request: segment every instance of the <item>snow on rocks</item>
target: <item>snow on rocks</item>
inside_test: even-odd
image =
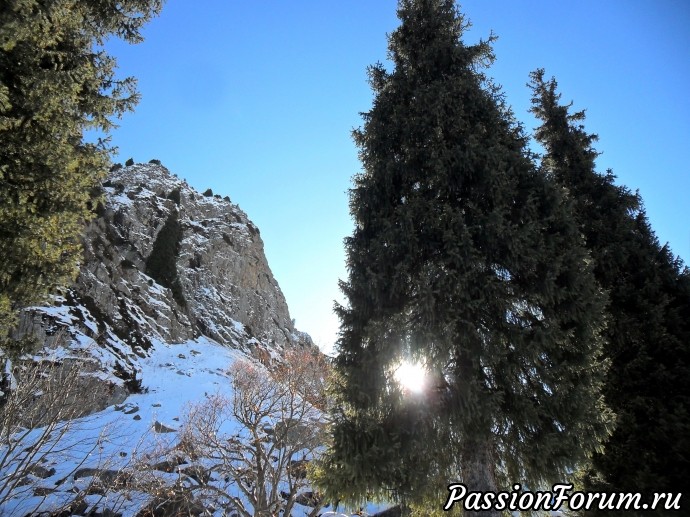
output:
[[[77,282],[49,305],[24,309],[14,337],[33,336],[36,346],[27,352],[36,360],[79,361],[88,366],[79,375],[85,379],[83,416],[76,421],[69,438],[79,445],[73,458],[54,458],[36,470],[37,491],[27,500],[14,502],[17,511],[38,498],[56,499],[68,497],[72,488],[88,483],[94,473],[63,479],[81,451],[87,456],[83,468],[115,471],[153,436],[158,440],[175,440],[185,406],[221,390],[228,390],[227,367],[241,356],[268,363],[278,361],[286,347],[314,347],[309,336],[294,329],[283,295],[267,264],[259,231],[243,212],[227,198],[202,195],[158,164],[136,164],[112,172],[103,185],[104,201],[98,210],[99,216],[88,225],[84,238],[84,259]],[[147,273],[147,263],[159,233],[171,216],[176,217],[183,231],[175,266],[184,303]],[[130,503],[134,508],[138,498],[130,493]],[[100,463],[107,456],[107,468]]]

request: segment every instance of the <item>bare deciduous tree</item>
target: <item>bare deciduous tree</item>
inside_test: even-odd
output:
[[[0,362],[3,366],[2,387],[0,394],[0,507],[2,515],[35,513],[41,510],[65,510],[78,503],[99,479],[98,473],[103,471],[107,459],[100,457],[99,450],[108,430],[86,432],[90,422],[88,418],[76,419],[83,416],[88,380],[84,375],[84,362],[76,359],[30,358],[13,362],[5,357],[0,357]],[[56,475],[56,466],[61,467],[59,484],[70,478],[77,480],[79,473],[89,472],[90,482],[84,483],[81,490],[61,492],[54,482],[44,487],[42,481]],[[83,468],[87,459],[90,463],[97,462],[97,468]]]
[[[307,479],[307,467],[323,443],[324,422],[321,410],[325,401],[324,387],[328,371],[326,359],[312,351],[300,350],[288,352],[280,363],[274,364],[270,371],[261,365],[243,360],[236,361],[228,371],[233,392],[228,396],[218,394],[207,396],[206,400],[189,408],[179,436],[179,442],[169,456],[185,456],[178,467],[180,475],[176,497],[183,492],[207,508],[219,505],[243,517],[290,515],[296,504],[313,508],[307,515],[316,516],[322,504],[320,496],[310,489]]]

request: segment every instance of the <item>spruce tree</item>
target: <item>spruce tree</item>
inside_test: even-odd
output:
[[[624,492],[683,492],[690,477],[690,276],[679,259],[674,258],[667,246],[660,245],[646,217],[640,196],[623,186],[616,185],[612,172],[597,174],[595,161],[598,154],[593,145],[597,136],[586,133],[583,126],[584,112],[570,113],[570,105],[561,104],[555,79],[544,80],[544,70],[532,73],[533,112],[542,123],[536,132],[537,140],[544,146],[543,169],[568,190],[573,200],[578,223],[593,257],[595,277],[609,295],[605,353],[612,363],[605,384],[606,402],[617,414],[617,427],[606,442],[603,454],[595,454],[587,488]]]
[[[132,109],[137,99],[133,78],[119,79],[115,76],[115,60],[102,49],[105,39],[114,35],[133,43],[141,40],[140,28],[161,9],[161,0],[52,0],[4,0],[0,13],[0,340],[12,326],[17,308],[41,301],[57,286],[66,284],[75,276],[80,256],[80,238],[84,221],[90,217],[91,197],[107,169],[110,151],[107,142],[89,143],[83,139],[85,130],[96,129],[106,132],[113,126],[111,118]]]
[[[354,136],[364,171],[355,177],[349,203],[356,229],[346,241],[348,281],[340,283],[348,304],[337,308],[342,323],[337,345],[333,440],[322,466],[324,487],[331,496],[360,501],[373,493],[394,494],[409,501],[435,500],[442,507],[448,482],[463,481],[470,490],[495,490],[517,481],[534,487],[548,480],[559,480],[598,445],[606,429],[598,388],[602,298],[591,273],[587,255],[563,192],[537,170],[524,133],[482,70],[493,58],[490,40],[466,46],[461,39],[466,25],[452,0],[401,0],[397,13],[402,23],[388,38],[392,72],[379,63],[368,70],[375,101]],[[396,366],[404,359],[423,361],[434,384],[417,396],[406,395],[392,378]]]

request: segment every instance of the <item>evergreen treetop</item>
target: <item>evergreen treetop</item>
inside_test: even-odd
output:
[[[640,195],[616,184],[611,170],[601,175],[596,170],[595,135],[586,133],[583,124],[584,112],[571,112],[571,104],[562,104],[555,79],[545,80],[543,69],[532,73],[533,111],[542,124],[536,129],[536,139],[546,148],[542,163],[545,173],[556,179],[570,194],[579,226],[594,260],[594,270],[597,280],[608,292],[606,341],[605,352],[611,364],[604,388],[607,403],[617,414],[617,424],[602,453],[594,456],[587,488],[623,492],[683,492],[690,474],[690,316],[690,275],[680,259],[675,258],[666,246],[660,245],[646,217]]]

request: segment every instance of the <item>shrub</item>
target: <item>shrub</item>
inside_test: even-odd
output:
[[[133,158],[129,158],[125,163],[125,166],[130,166],[134,165],[134,161]]]
[[[151,164],[162,165],[161,161],[158,159],[152,159],[148,162]]]
[[[207,506],[215,506],[218,500],[231,500],[231,507],[240,515],[292,514],[295,503],[311,506],[308,516],[319,515],[324,502],[311,488],[307,477],[309,465],[325,442],[325,423],[321,412],[325,407],[325,386],[330,367],[321,356],[303,350],[286,353],[283,364],[270,371],[253,362],[238,360],[227,371],[233,388],[230,398],[220,394],[210,395],[204,401],[190,407],[179,433],[179,442],[172,452],[193,463],[186,471],[201,470],[205,475],[196,477],[190,485]],[[235,497],[238,492],[247,497]]]
[[[77,476],[80,468],[86,461],[96,461],[94,472],[107,465],[108,458],[98,455],[99,447],[108,437],[106,427],[98,437],[89,436],[88,429],[94,424],[89,417],[83,418],[85,396],[89,389],[82,372],[87,369],[84,361],[53,358],[13,361],[0,355],[0,368],[5,372],[0,415],[0,514],[5,515],[74,515],[68,511],[73,503],[83,499],[94,487],[96,479],[83,488],[78,488],[70,498],[61,502],[35,496],[42,480],[50,478],[59,470],[64,479]],[[11,506],[24,508],[23,513],[12,513]],[[73,460],[65,463],[67,456]]]
[[[213,192],[211,188],[209,188],[202,194],[207,197],[211,197],[213,196]]]

